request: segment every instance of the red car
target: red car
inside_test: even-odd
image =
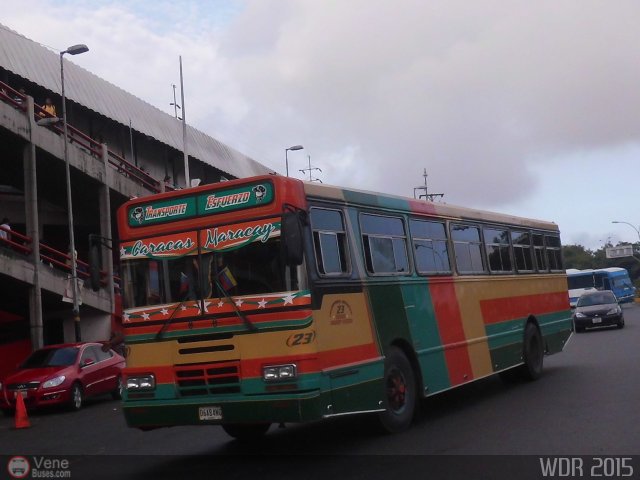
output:
[[[122,387],[122,370],[125,365],[125,358],[111,350],[103,351],[101,343],[78,343],[74,344],[51,345],[35,351],[21,364],[15,372],[7,376],[0,384],[0,409],[11,413],[15,408],[17,395],[22,395],[27,408],[32,408],[53,405],[67,405],[74,410],[81,409],[84,399],[91,396],[109,393],[116,399],[121,397]]]

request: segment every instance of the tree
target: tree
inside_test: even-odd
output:
[[[596,258],[593,252],[580,245],[566,245],[562,247],[565,268],[582,269],[586,269],[601,268],[596,265]]]

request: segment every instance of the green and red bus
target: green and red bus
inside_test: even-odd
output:
[[[573,331],[558,227],[554,223],[423,201],[335,187],[278,176],[261,176],[179,190],[130,200],[118,210],[123,300],[123,323],[128,351],[123,409],[128,425],[142,429],[182,425],[221,425],[232,437],[243,438],[263,435],[272,423],[305,422],[339,415],[373,413],[388,432],[409,428],[419,399],[498,373],[535,379],[542,373],[544,355],[560,352]]]

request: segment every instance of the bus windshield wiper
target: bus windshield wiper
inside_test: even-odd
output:
[[[185,303],[188,299],[185,299],[180,302],[173,311],[170,316],[163,324],[161,328],[157,333],[155,337],[156,340],[159,340],[164,332],[170,324],[175,314]]]
[[[234,298],[230,296],[220,283],[216,275],[213,280],[217,287],[231,304],[236,314],[243,322],[249,331],[257,331],[258,329],[249,318],[240,311],[237,306]]]

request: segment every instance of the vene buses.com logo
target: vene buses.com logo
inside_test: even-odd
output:
[[[7,470],[9,474],[12,478],[21,479],[26,478],[30,472],[31,468],[29,462],[25,457],[21,456],[15,456],[10,458],[7,465]]]

